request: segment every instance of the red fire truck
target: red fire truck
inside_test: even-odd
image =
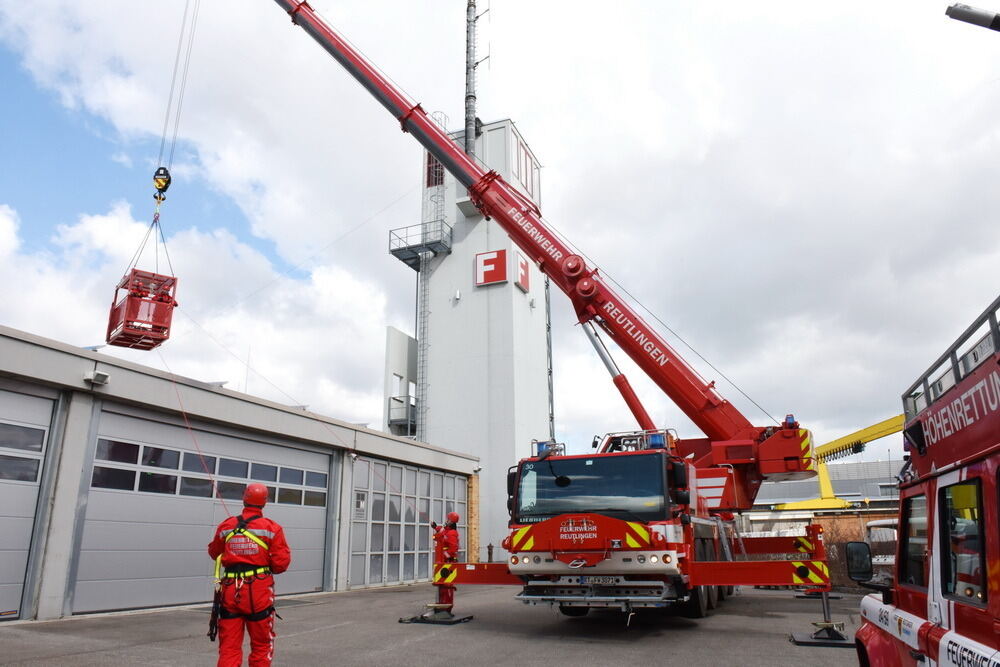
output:
[[[908,460],[900,476],[900,512],[894,580],[889,585],[862,584],[881,592],[867,596],[862,603],[863,624],[855,636],[861,665],[953,665],[957,667],[997,667],[1000,663],[1000,465],[1000,298],[996,299],[903,395],[906,424],[904,439]],[[849,543],[847,554],[851,578],[863,583],[871,580],[872,558],[866,543]]]
[[[487,171],[355,49],[301,0],[275,0],[285,11],[359,82],[452,175],[487,219],[492,219],[573,303],[578,320],[639,424],[639,431],[607,435],[593,454],[569,456],[555,443],[541,443],[534,455],[508,473],[512,532],[503,544],[511,554],[507,563],[435,563],[434,580],[439,587],[438,609],[450,611],[453,586],[465,583],[507,583],[521,586],[523,602],[555,605],[568,615],[583,615],[592,607],[631,609],[685,605],[692,616],[702,616],[736,585],[794,585],[827,591],[829,580],[821,531],[812,525],[804,536],[740,539],[731,520],[733,510],[749,509],[763,480],[803,479],[815,475],[811,435],[790,415],[774,426],[755,426],[709,382],[704,380],[611,288],[606,280],[547,226],[537,206],[494,171]],[[598,330],[619,346],[704,433],[704,437],[678,439],[654,423],[598,336]]]

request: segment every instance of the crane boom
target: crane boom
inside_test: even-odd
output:
[[[900,414],[814,448],[814,459],[816,463],[820,497],[808,500],[778,504],[774,506],[774,510],[798,510],[843,509],[851,507],[852,503],[838,498],[834,491],[827,466],[829,461],[864,451],[866,444],[873,441],[902,431],[904,426],[904,415]]]
[[[581,323],[594,322],[663,390],[710,440],[719,441],[742,439],[757,441],[765,430],[755,426],[734,406],[725,399],[675,352],[667,342],[651,327],[577,254],[545,225],[538,208],[495,172],[483,169],[416,104],[410,100],[343,38],[321,19],[307,2],[296,0],[275,0],[279,5],[398,120],[404,132],[408,132],[468,190],[471,198],[485,216],[494,219],[512,239],[571,300]]]

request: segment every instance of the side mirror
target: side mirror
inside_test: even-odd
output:
[[[508,470],[507,479],[507,496],[513,496],[515,488],[517,474],[516,469]]]
[[[881,592],[883,604],[894,604],[894,597],[891,584],[869,583],[874,575],[870,545],[864,542],[848,542],[845,546],[846,551],[845,556],[849,578],[865,588]]]
[[[687,488],[689,485],[687,466],[683,461],[672,461],[671,463],[674,486],[677,487]]]
[[[509,496],[507,500],[507,504],[508,514],[513,517],[513,498]]]
[[[686,505],[690,504],[690,494],[688,490],[673,490],[673,498],[675,503],[678,504]]]
[[[874,577],[872,558],[870,547],[866,542],[849,542],[845,545],[846,551],[846,561],[848,573],[848,577],[855,582],[868,582]]]
[[[595,435],[592,441],[592,449],[597,449],[600,443],[600,437],[601,436]]]

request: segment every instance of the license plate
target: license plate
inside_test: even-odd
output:
[[[611,576],[587,576],[581,578],[583,579],[582,583],[599,584],[612,584],[616,583],[615,577]]]

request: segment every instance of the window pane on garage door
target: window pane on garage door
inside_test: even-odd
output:
[[[6,449],[17,449],[40,453],[43,447],[45,431],[41,429],[6,423],[0,423],[0,446]]]

